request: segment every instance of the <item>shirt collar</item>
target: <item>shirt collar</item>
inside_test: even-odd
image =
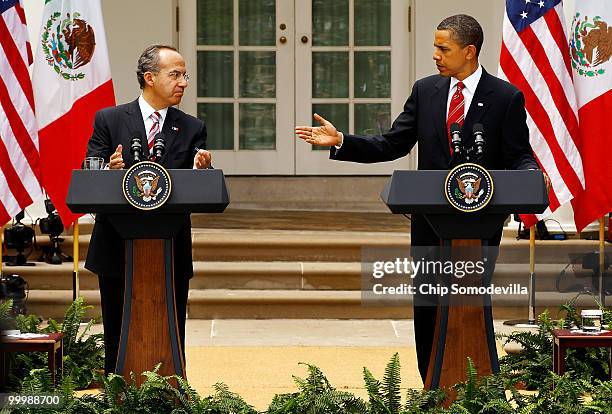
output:
[[[474,94],[475,91],[483,72],[482,66],[479,64],[475,72],[470,75],[462,81],[465,87],[470,93]],[[459,81],[457,78],[452,77],[450,83],[450,91],[454,90],[453,89]]]
[[[139,106],[142,114],[143,120],[147,120],[155,110],[144,98],[142,94],[141,94],[138,99]],[[164,118],[165,119],[166,114],[168,110],[168,107],[156,111],[161,115],[160,116],[160,124]]]

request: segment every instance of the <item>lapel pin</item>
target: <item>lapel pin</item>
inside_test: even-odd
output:
[[[483,107],[484,104],[482,102],[478,102],[477,104],[479,107]]]
[[[172,126],[171,129],[176,132],[180,131],[179,130],[179,128],[175,126]]]

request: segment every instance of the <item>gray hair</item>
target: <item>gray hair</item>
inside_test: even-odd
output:
[[[156,44],[148,47],[144,50],[138,60],[138,64],[136,74],[140,89],[144,89],[145,83],[144,75],[146,72],[159,73],[159,51],[163,49],[167,49],[172,50],[178,52],[176,48],[166,45],[162,45]]]
[[[470,45],[474,45],[476,48],[476,56],[479,55],[483,42],[484,36],[482,28],[476,19],[468,15],[463,14],[459,14],[445,18],[438,26],[436,30],[447,30],[451,32],[451,37],[463,47]]]

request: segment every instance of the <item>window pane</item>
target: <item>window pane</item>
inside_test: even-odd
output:
[[[240,118],[239,123],[240,127],[239,134],[239,146],[240,150],[276,150],[276,138],[275,134],[276,124],[276,113],[275,104],[269,104],[249,103],[239,105]]]
[[[239,19],[240,23],[239,32],[240,45],[245,46],[272,46],[276,45],[275,32],[276,21],[275,12],[275,0],[240,0],[239,7]]]
[[[240,52],[239,77],[240,97],[249,97],[272,98],[276,97],[276,66],[275,68],[276,55],[274,51],[268,52]]]
[[[233,97],[233,51],[199,51],[197,60],[198,82],[198,97]]]
[[[347,46],[349,37],[348,29],[349,23],[349,5],[348,0],[312,0],[312,30],[313,46]]]
[[[312,112],[320,115],[329,121],[341,132],[348,133],[349,129],[349,108],[348,104],[312,104]],[[329,147],[312,145],[312,150],[329,150]],[[319,126],[319,123],[313,120],[313,126]]]
[[[360,135],[380,135],[388,131],[391,125],[390,104],[355,104],[355,134]]]
[[[313,98],[348,98],[348,52],[312,52],[312,74],[313,78],[312,93]]]
[[[354,94],[355,98],[386,98],[390,97],[390,78],[391,74],[390,67],[390,52],[355,52],[355,77]]]
[[[223,103],[219,104],[213,103],[198,103],[198,117],[205,122],[207,130],[207,148],[211,150],[233,150],[233,129],[234,115],[232,103]]]
[[[386,46],[390,45],[390,0],[355,0],[355,26],[354,41],[356,46]]]
[[[233,45],[233,0],[198,0],[197,7],[197,43],[200,45]]]

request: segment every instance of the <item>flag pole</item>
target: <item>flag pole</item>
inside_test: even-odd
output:
[[[80,295],[79,278],[79,269],[78,265],[79,261],[79,223],[77,218],[73,226],[73,281],[73,301],[77,299]]]
[[[606,299],[604,282],[605,262],[605,215],[599,218],[599,287],[600,303],[602,307],[606,307],[605,302]]]
[[[521,328],[536,328],[538,327],[536,319],[535,300],[535,294],[536,290],[535,283],[535,233],[536,225],[530,226],[529,251],[530,270],[528,292],[529,297],[528,300],[528,319],[510,320],[505,321],[504,325],[514,326]]]

